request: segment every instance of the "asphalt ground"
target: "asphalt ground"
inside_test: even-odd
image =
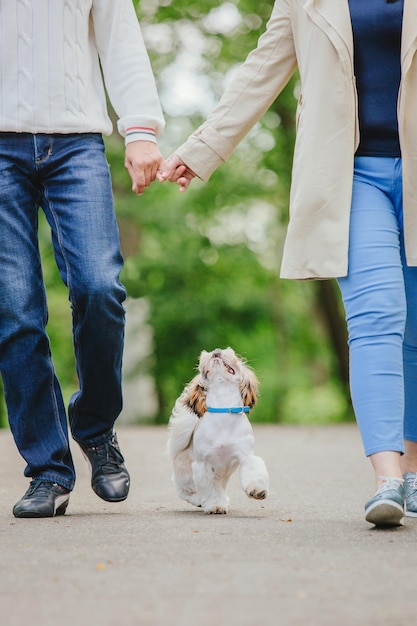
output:
[[[229,485],[231,504],[229,515],[207,515],[177,498],[166,453],[166,429],[162,427],[120,427],[117,435],[133,480],[128,501],[112,505],[102,501],[91,491],[88,470],[78,449],[73,446],[78,480],[65,516],[47,519],[15,519],[11,512],[13,504],[22,496],[29,483],[23,476],[24,465],[8,431],[0,431],[1,478],[0,485],[0,624],[6,626],[73,626],[280,626],[336,626],[407,625],[416,623],[417,541],[417,519],[407,518],[404,528],[378,531],[363,520],[363,504],[373,492],[373,480],[369,462],[365,459],[355,424],[320,427],[255,426],[256,452],[265,459],[270,473],[271,492],[267,501],[252,501],[241,491],[236,474]]]

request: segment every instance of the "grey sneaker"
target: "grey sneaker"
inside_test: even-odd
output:
[[[417,517],[417,473],[413,472],[408,473],[404,474],[405,498],[405,515],[409,517]]]
[[[368,522],[380,527],[391,527],[403,525],[404,511],[404,503],[405,495],[404,482],[401,478],[382,477],[384,482],[378,489],[373,497],[365,505],[365,518]]]

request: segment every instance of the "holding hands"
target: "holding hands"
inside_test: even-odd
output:
[[[196,175],[182,160],[179,156],[174,153],[165,160],[163,158],[156,143],[145,141],[136,141],[126,145],[125,160],[125,166],[130,176],[132,183],[132,191],[140,196],[150,184],[156,179],[162,183],[168,180],[178,185],[180,192],[186,191],[191,181]]]
[[[168,180],[179,185],[179,191],[182,192],[186,191],[191,181],[196,175],[182,160],[179,156],[174,153],[165,160],[162,161],[157,172],[157,179],[162,183]]]

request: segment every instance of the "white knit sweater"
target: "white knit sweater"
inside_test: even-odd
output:
[[[112,124],[107,111],[105,91],[102,78],[101,68],[109,97],[118,117],[118,130],[128,143],[137,139],[153,140],[163,131],[164,121],[149,60],[133,5],[131,0],[0,0],[0,131],[43,133],[71,133],[98,132],[109,135],[112,131]]]

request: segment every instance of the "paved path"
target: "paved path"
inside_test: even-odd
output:
[[[131,496],[125,503],[111,505],[98,499],[90,489],[87,469],[77,448],[73,450],[79,478],[65,517],[37,520],[15,520],[10,510],[28,486],[22,475],[23,464],[7,431],[0,431],[1,482],[0,487],[0,623],[5,626],[85,626],[382,626],[399,626],[416,623],[417,541],[417,520],[408,519],[404,529],[374,530],[363,519],[363,503],[373,490],[372,478],[355,425],[313,427],[255,426],[256,452],[264,457],[270,471],[272,487],[270,498],[260,503],[247,499],[234,476],[230,485],[231,511],[227,516],[209,516],[177,499],[170,477],[170,468],[165,454],[166,428],[120,428],[117,434],[132,476]]]

